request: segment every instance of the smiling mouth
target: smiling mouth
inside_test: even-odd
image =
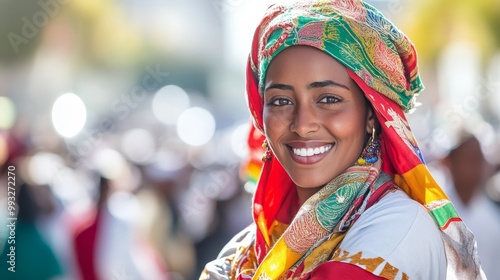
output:
[[[292,160],[299,164],[304,164],[309,165],[314,164],[323,160],[333,149],[336,143],[313,143],[297,142],[292,144],[292,143],[288,145],[288,151],[290,152],[290,156]]]
[[[322,154],[327,152],[332,148],[332,144],[328,144],[320,147],[310,148],[293,148],[292,146],[292,150],[293,154],[302,157],[310,157],[315,155]]]

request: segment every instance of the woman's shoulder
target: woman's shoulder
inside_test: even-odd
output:
[[[374,222],[373,218],[382,219],[376,221],[376,225],[380,225],[380,222],[386,222],[391,223],[396,220],[404,224],[399,224],[400,227],[410,226],[415,223],[423,223],[434,227],[436,226],[431,217],[424,206],[409,197],[403,190],[397,188],[388,192],[360,216],[359,220],[364,223],[369,222]],[[357,222],[358,226],[361,224]]]
[[[406,195],[403,191],[399,189],[388,193],[375,204],[363,213],[347,233],[340,247],[342,259],[337,260],[363,266],[372,265],[372,273],[379,269],[379,274],[389,268],[395,275],[400,275],[403,279],[404,273],[412,279],[443,279],[446,274],[446,260],[444,247],[440,232],[436,224],[423,206]],[[389,277],[394,280],[400,277]]]
[[[372,206],[364,212],[349,230],[342,244],[350,244],[355,245],[363,241],[368,237],[372,239],[375,234],[381,242],[371,242],[375,245],[385,241],[384,248],[385,251],[389,251],[407,243],[414,244],[418,242],[410,242],[412,237],[418,237],[417,240],[438,241],[442,243],[440,231],[432,218],[429,214],[424,206],[410,198],[404,191],[398,189],[388,193]]]

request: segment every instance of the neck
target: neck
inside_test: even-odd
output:
[[[312,188],[305,188],[297,186],[298,187],[296,187],[299,200],[301,205],[308,199],[322,188],[323,186]]]

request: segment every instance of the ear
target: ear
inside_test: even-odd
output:
[[[366,133],[370,135],[372,134],[373,127],[374,129],[375,127],[376,132],[379,132],[378,123],[378,121],[375,114],[373,109],[370,104],[367,106]]]

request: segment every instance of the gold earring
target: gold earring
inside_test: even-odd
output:
[[[270,149],[269,145],[267,141],[267,139],[265,139],[262,145],[262,146],[265,150],[264,153],[261,158],[263,162],[270,161],[272,158],[272,153]]]

